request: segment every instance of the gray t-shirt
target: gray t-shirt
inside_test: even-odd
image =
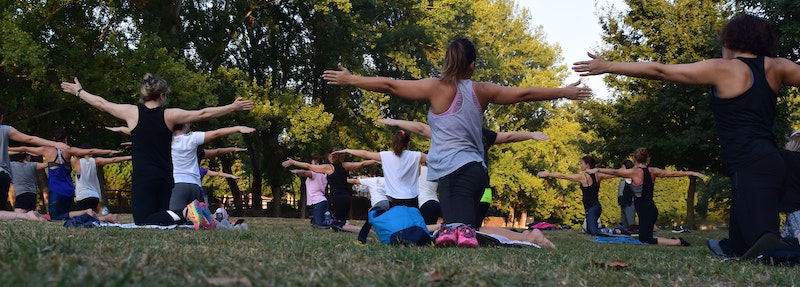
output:
[[[11,162],[12,178],[12,182],[14,186],[14,191],[17,196],[24,193],[32,193],[36,194],[38,192],[36,178],[36,171],[37,163],[33,162],[19,162],[15,161]]]

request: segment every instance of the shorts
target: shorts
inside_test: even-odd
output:
[[[81,200],[77,201],[72,210],[75,211],[79,211],[89,209],[96,211],[97,208],[99,203],[100,199],[96,197],[88,197]]]
[[[20,194],[15,197],[15,208],[24,210],[28,211],[35,210],[37,201],[36,198],[37,194],[35,193],[26,192]]]

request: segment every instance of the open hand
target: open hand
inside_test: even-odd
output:
[[[601,57],[591,53],[586,53],[592,60],[581,61],[573,63],[573,71],[577,72],[581,76],[588,76],[602,74],[607,72],[609,64]]]
[[[323,75],[323,79],[330,85],[349,85],[348,80],[352,75],[348,69],[344,67],[339,62],[338,66],[338,70],[328,70],[324,71]]]

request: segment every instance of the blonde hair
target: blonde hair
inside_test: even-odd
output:
[[[785,148],[786,150],[795,151],[800,151],[800,130],[793,130],[787,138],[787,143],[786,141]]]

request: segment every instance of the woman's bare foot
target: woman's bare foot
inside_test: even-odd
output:
[[[119,223],[119,220],[117,215],[115,214],[107,214],[109,215],[99,216],[98,215],[98,219],[103,222],[110,223]]]
[[[527,237],[527,241],[531,242],[545,248],[558,249],[552,242],[548,240],[540,230],[536,229],[528,230],[522,232],[523,236]]]
[[[35,211],[32,210],[25,213],[24,212],[25,220],[38,221],[43,221],[41,222],[47,221],[42,215]]]

